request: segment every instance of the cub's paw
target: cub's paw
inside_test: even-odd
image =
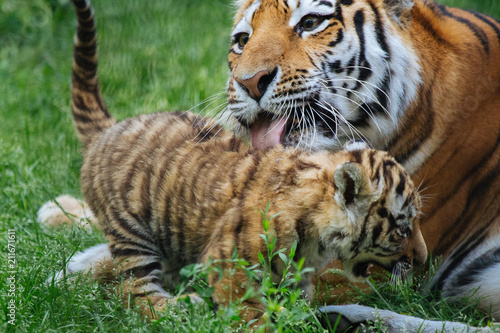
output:
[[[37,211],[37,221],[42,224],[54,227],[62,225],[77,225],[89,231],[92,231],[92,224],[96,224],[95,218],[90,209],[85,202],[68,195],[62,195],[51,201],[47,202]]]

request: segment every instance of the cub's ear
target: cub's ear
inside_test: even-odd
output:
[[[352,162],[346,162],[341,165],[335,170],[334,177],[336,189],[335,196],[335,200],[339,206],[347,209],[357,201],[361,191],[366,185],[366,182],[364,174],[360,164]]]
[[[386,9],[388,14],[393,20],[399,24],[403,25],[411,20],[411,12],[414,5],[413,0],[383,0]]]

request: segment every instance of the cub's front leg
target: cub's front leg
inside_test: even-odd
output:
[[[263,323],[262,317],[265,311],[265,306],[259,298],[259,285],[255,282],[250,280],[245,270],[230,260],[231,251],[227,253],[227,257],[220,255],[224,253],[220,248],[220,243],[215,246],[209,246],[201,260],[203,264],[216,260],[212,265],[208,278],[209,284],[214,288],[213,299],[215,303],[223,306],[227,306],[231,303],[239,303],[241,307],[240,314],[241,319],[246,322],[256,319],[258,321],[253,325],[259,325]]]

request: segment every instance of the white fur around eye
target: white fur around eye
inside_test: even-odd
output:
[[[289,4],[293,11],[292,15],[289,22],[289,27],[294,27],[301,21],[303,17],[309,15],[328,16],[333,14],[335,10],[335,6],[329,6],[320,4],[317,2],[310,0],[301,0],[299,8],[294,8],[293,4],[290,1]],[[314,32],[321,31],[320,24],[317,29],[314,30]],[[321,28],[323,29],[327,26]]]

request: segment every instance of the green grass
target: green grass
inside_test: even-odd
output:
[[[0,236],[2,247],[0,265],[0,331],[13,330],[5,321],[8,312],[7,281],[8,275],[6,238],[8,229],[15,229],[17,269],[16,282],[16,332],[155,331],[230,331],[231,320],[221,315],[214,316],[210,309],[172,308],[166,319],[153,323],[143,321],[137,313],[124,307],[117,295],[105,293],[94,283],[85,280],[73,287],[65,285],[55,288],[43,284],[50,273],[63,267],[66,259],[76,251],[104,241],[99,231],[88,233],[77,228],[54,230],[38,225],[35,221],[36,210],[46,201],[64,193],[80,196],[78,174],[81,163],[78,144],[70,116],[69,91],[74,23],[73,9],[68,0],[2,0],[0,5]],[[146,1],[132,0],[96,0],[94,4],[97,13],[100,51],[100,79],[106,101],[113,114],[120,119],[134,115],[159,110],[187,109],[224,90],[228,70],[226,61],[233,10],[230,0],[150,0]],[[395,294],[387,285],[381,284],[382,293],[396,310],[424,317],[466,321],[475,324],[484,323],[484,317],[475,311],[458,307],[448,310],[449,305],[423,302],[427,307],[413,311],[400,305],[413,302],[420,297],[409,284]],[[500,18],[500,3],[496,0],[470,1],[450,0],[445,3],[475,10]],[[363,303],[388,308],[379,297],[369,296],[362,299]]]

